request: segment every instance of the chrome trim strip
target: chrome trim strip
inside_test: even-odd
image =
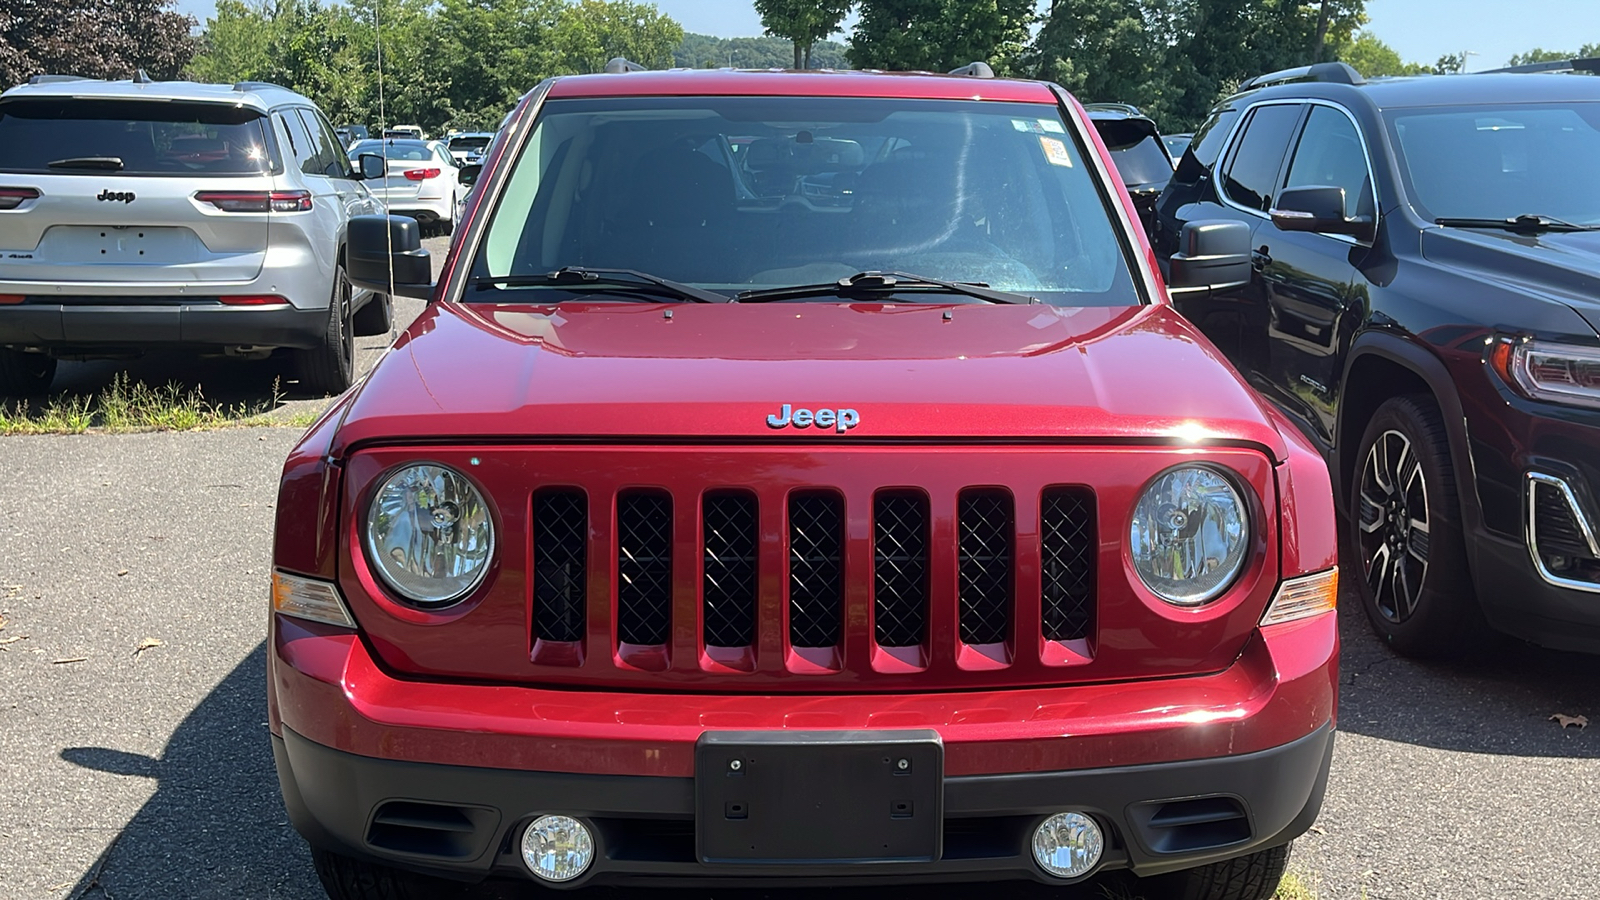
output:
[[[1528,487],[1526,492],[1527,516],[1525,525],[1528,547],[1536,569],[1543,580],[1556,586],[1591,593],[1600,593],[1600,582],[1583,581],[1561,577],[1550,571],[1543,561],[1538,549],[1536,517],[1536,488],[1541,484],[1554,488],[1562,494],[1582,532],[1593,556],[1600,559],[1600,543],[1580,505],[1575,493],[1565,479],[1537,472],[1527,472]]]

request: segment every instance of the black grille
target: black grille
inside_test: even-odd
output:
[[[625,643],[647,645],[665,644],[669,637],[671,597],[671,559],[672,503],[670,496],[656,491],[625,493],[619,497],[617,511],[617,564],[618,638]]]
[[[704,641],[707,646],[742,647],[753,644],[757,583],[757,505],[754,495],[739,492],[714,494],[705,497],[702,513],[703,556]]]
[[[926,630],[928,547],[928,506],[923,495],[909,493],[881,493],[874,500],[874,543],[875,635],[878,645],[895,647],[920,645],[924,641]]]
[[[791,495],[789,502],[790,574],[790,642],[797,647],[835,647],[840,640],[842,593],[842,501],[834,494],[809,493]]]
[[[1095,512],[1092,492],[1083,488],[1051,488],[1044,493],[1041,508],[1041,568],[1042,634],[1047,640],[1064,641],[1079,640],[1089,636],[1093,626],[1095,587],[1094,566],[1096,546]]]
[[[585,625],[586,559],[588,532],[586,496],[579,490],[557,489],[538,492],[534,500],[534,621],[537,637],[547,641],[574,642],[582,639]]]
[[[1002,491],[985,489],[963,492],[959,499],[959,572],[960,638],[966,644],[990,644],[1002,642],[1007,637],[1012,604],[1013,578],[1013,504],[1010,495]]]
[[[1589,558],[1592,553],[1570,506],[1560,489],[1550,484],[1535,482],[1533,486],[1535,502],[1535,526],[1538,549],[1542,555],[1560,554]]]

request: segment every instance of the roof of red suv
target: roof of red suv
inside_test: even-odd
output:
[[[894,73],[826,70],[814,71],[747,70],[682,70],[584,75],[560,78],[551,86],[549,98],[649,96],[780,96],[873,97],[909,99],[966,99],[1056,104],[1057,100],[1048,86],[1042,82],[912,73]]]

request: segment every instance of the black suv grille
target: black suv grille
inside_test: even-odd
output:
[[[991,488],[961,492],[958,505],[959,599],[960,638],[967,644],[992,644],[1004,641],[1008,635],[1013,597],[1013,502],[1009,493]]]
[[[810,648],[836,646],[840,641],[842,602],[842,500],[838,495],[826,493],[792,494],[789,500],[790,574],[790,638],[792,646]]]
[[[617,506],[617,561],[618,639],[624,643],[647,645],[666,644],[669,635],[671,600],[671,560],[672,502],[670,496],[656,491],[622,493]]]
[[[1047,640],[1068,641],[1087,638],[1093,630],[1096,535],[1094,497],[1088,488],[1051,488],[1044,492],[1041,508],[1041,576],[1042,634]]]
[[[1571,507],[1562,491],[1552,484],[1535,482],[1533,486],[1535,526],[1535,533],[1539,550],[1542,555],[1561,554],[1588,558],[1592,557],[1591,550]]]
[[[754,496],[743,491],[710,494],[704,499],[702,513],[703,561],[704,643],[709,646],[740,647],[754,643],[754,616],[757,598],[757,504]]]
[[[875,638],[880,645],[894,647],[921,645],[925,639],[928,596],[928,508],[926,498],[916,493],[887,492],[876,495],[874,505],[874,542]]]
[[[537,492],[534,499],[534,622],[537,638],[559,642],[573,642],[582,640],[585,624],[586,575],[588,524],[586,496],[582,491],[571,489],[556,489]]]

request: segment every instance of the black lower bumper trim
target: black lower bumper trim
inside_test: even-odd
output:
[[[195,347],[246,346],[308,348],[317,346],[327,327],[328,309],[302,309],[291,306],[232,306],[218,302],[181,305],[117,305],[112,297],[106,305],[97,306],[33,303],[0,308],[0,346],[39,348],[72,348],[141,349],[153,347]]]
[[[1026,879],[1051,882],[1031,861],[1031,831],[1048,813],[1079,810],[1094,815],[1109,832],[1102,869],[1128,869],[1144,877],[1244,855],[1291,841],[1311,826],[1321,805],[1334,741],[1331,724],[1308,735],[1276,748],[1238,756],[1148,765],[1059,772],[945,778],[943,855],[931,862],[860,865],[704,865],[697,860],[694,837],[695,783],[693,778],[584,775],[422,764],[364,757],[322,746],[286,729],[272,743],[284,799],[294,825],[312,844],[337,853],[463,881],[496,876],[527,877],[516,851],[516,837],[531,818],[544,812],[574,815],[590,823],[598,843],[596,861],[588,873],[570,885],[771,886],[773,878],[798,879],[815,886],[931,881]]]

